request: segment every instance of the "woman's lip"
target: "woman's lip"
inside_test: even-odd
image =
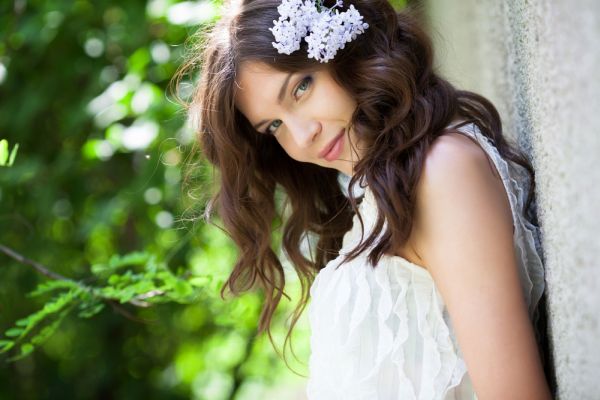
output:
[[[325,158],[325,157],[332,149],[343,135],[345,131],[343,128],[342,131],[318,154],[319,158]]]

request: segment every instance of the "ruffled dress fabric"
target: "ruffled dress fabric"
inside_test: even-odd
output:
[[[352,228],[345,234],[339,256],[331,261],[319,272],[310,289],[311,301],[308,306],[309,323],[311,328],[309,370],[307,393],[309,400],[386,400],[390,399],[413,400],[450,400],[477,399],[444,302],[427,270],[399,256],[383,256],[374,269],[368,262],[366,252],[342,266],[342,257],[361,242],[361,224],[355,214]],[[502,158],[490,140],[472,123],[458,129],[476,140],[494,163],[502,179],[510,201],[514,225],[514,241],[523,292],[527,301],[531,319],[545,287],[539,228],[522,216],[530,178],[523,167]],[[377,217],[377,209],[371,192],[367,186],[359,210],[365,225],[365,238],[369,236]]]

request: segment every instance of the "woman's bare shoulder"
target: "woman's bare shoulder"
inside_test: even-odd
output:
[[[511,227],[512,217],[509,201],[501,179],[489,159],[487,154],[473,138],[461,133],[450,132],[436,138],[428,150],[422,168],[421,175],[416,188],[416,198],[414,222],[414,236],[413,241],[417,250],[421,256],[427,253],[426,244],[427,227],[432,211],[443,215],[464,214],[478,212],[487,200],[494,199],[494,211]]]
[[[455,132],[448,132],[436,138],[433,142],[428,150],[422,167],[422,171],[420,179],[417,185],[417,193],[427,185],[435,184],[438,179],[445,182],[458,174],[462,174],[463,178],[478,178],[488,181],[499,189],[504,190],[497,171],[491,162],[489,156],[476,140],[466,134]]]
[[[453,132],[445,133],[435,139],[430,147],[428,151],[427,158],[431,160],[433,158],[438,159],[441,157],[447,158],[448,157],[472,157],[476,160],[483,160],[487,159],[487,155],[475,139],[464,133]]]

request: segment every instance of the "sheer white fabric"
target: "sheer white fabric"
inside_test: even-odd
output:
[[[430,274],[427,270],[398,256],[383,256],[375,269],[369,265],[365,253],[344,265],[340,265],[344,254],[361,242],[361,225],[356,215],[352,227],[344,236],[340,256],[330,262],[318,274],[310,289],[311,301],[307,307],[311,329],[309,371],[307,393],[309,400],[378,400],[399,399],[404,400],[477,399],[454,333],[447,310]],[[473,123],[460,128],[462,132],[476,139],[492,160],[501,176],[510,200],[515,230],[514,240],[523,291],[528,304],[531,318],[544,289],[544,272],[541,257],[540,230],[521,215],[530,179],[521,166],[503,159],[489,139],[483,135]],[[369,234],[378,215],[371,190],[366,188],[359,210],[365,224],[365,239]]]

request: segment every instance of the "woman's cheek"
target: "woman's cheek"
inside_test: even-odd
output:
[[[281,141],[280,142],[281,146],[288,155],[289,156],[293,159],[297,161],[302,161],[299,156],[299,155],[291,145],[290,147],[290,143],[286,141],[285,142]]]

